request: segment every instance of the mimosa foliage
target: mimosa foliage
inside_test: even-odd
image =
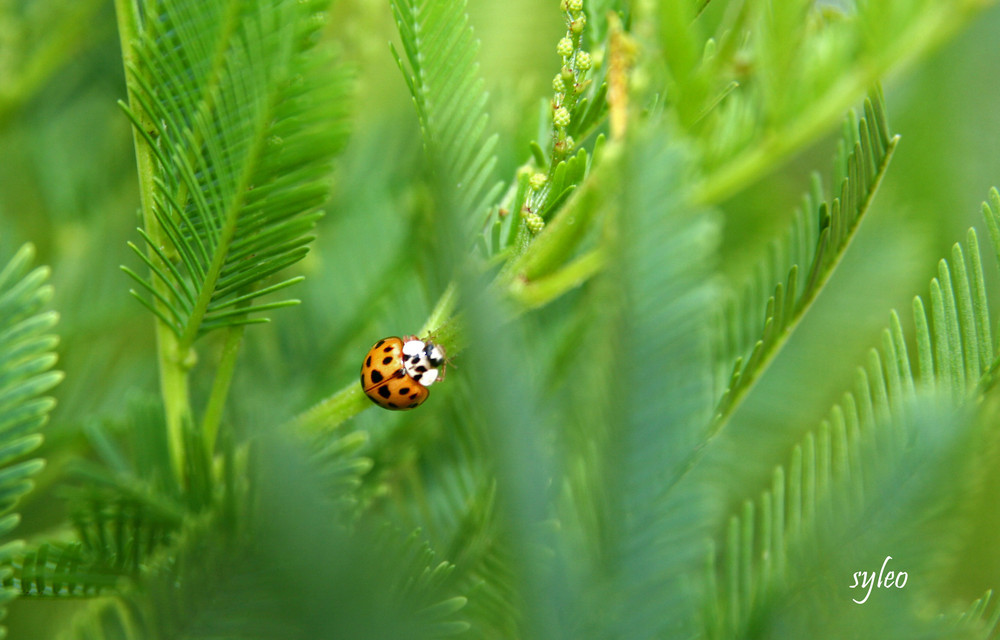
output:
[[[767,260],[761,262],[742,292],[731,296],[722,311],[719,337],[714,341],[721,353],[722,376],[728,376],[717,411],[716,421],[725,418],[788,337],[843,255],[870,205],[899,138],[890,135],[881,94],[877,93],[865,101],[865,116],[859,119],[853,113],[844,125],[844,136],[840,142],[833,181],[837,194],[827,201],[819,175],[814,173],[812,189],[804,198],[791,226],[782,239],[772,242]],[[767,309],[762,317],[755,317],[762,305]]]
[[[267,321],[250,314],[293,304],[291,300],[253,304],[260,297],[296,283],[291,277],[265,287],[264,280],[304,257],[329,184],[330,158],[344,143],[343,109],[346,81],[328,54],[313,47],[321,22],[314,13],[322,9],[323,2],[288,2],[268,3],[162,1],[145,5],[138,39],[128,70],[135,108],[129,115],[155,159],[146,228],[141,230],[147,250],[134,249],[152,273],[148,279],[126,269],[149,296],[138,298],[188,346],[197,337],[220,327]]]
[[[548,0],[525,19],[522,42],[552,37],[526,81],[478,61],[481,50],[468,10],[503,13],[504,7],[453,0],[328,3],[324,0],[115,0],[128,101],[118,123],[135,136],[141,227],[126,270],[156,330],[122,336],[120,351],[90,352],[88,340],[108,326],[77,321],[72,349],[101,355],[77,362],[75,394],[107,392],[98,372],[124,367],[142,392],[63,417],[42,475],[40,429],[54,403],[43,396],[57,381],[46,269],[30,270],[31,248],[23,248],[0,273],[0,534],[22,531],[27,541],[0,546],[0,608],[17,597],[68,615],[16,623],[92,640],[400,638],[995,638],[1000,612],[987,589],[997,569],[985,562],[978,582],[963,575],[964,551],[975,547],[1000,567],[986,524],[998,482],[996,272],[983,262],[976,229],[955,246],[909,314],[895,314],[846,392],[818,426],[775,424],[777,445],[752,443],[728,469],[727,446],[750,439],[735,416],[744,399],[792,407],[809,379],[757,385],[804,321],[863,228],[898,144],[878,81],[955,31],[984,4],[981,0],[853,2]],[[742,282],[728,244],[759,241],[738,226],[754,185],[832,129],[847,112],[830,182],[814,177],[789,229],[767,243],[767,258]],[[381,337],[415,332],[447,350],[447,378],[416,411],[386,412],[373,406],[356,381],[364,349]],[[888,561],[895,573],[910,572],[906,588],[863,595],[849,580]],[[26,104],[43,69],[16,72],[14,90],[0,95],[0,128]],[[272,310],[293,305],[285,289],[309,277],[291,323],[243,333]],[[985,227],[1000,262],[1000,192],[983,208]],[[85,270],[73,299],[100,306],[100,278]],[[90,246],[53,222],[49,251]],[[155,346],[133,370],[121,363],[138,334]],[[379,108],[347,109],[353,96],[378,96]],[[388,65],[395,88],[370,68],[372,55]],[[15,508],[38,521],[20,529]],[[345,146],[349,120],[361,141]],[[359,25],[396,29],[373,36]]]
[[[771,487],[756,500],[748,500],[729,522],[717,576],[714,557],[708,579],[717,591],[706,615],[707,637],[741,637],[754,628],[769,626],[777,603],[803,584],[838,567],[847,576],[849,567],[871,559],[851,550],[851,540],[862,535],[917,558],[933,556],[926,540],[939,550],[962,533],[962,517],[949,507],[955,498],[941,488],[972,481],[978,461],[967,453],[986,428],[969,412],[955,412],[960,407],[981,402],[992,386],[1000,358],[991,335],[991,320],[977,234],[970,228],[965,246],[954,244],[950,261],[941,259],[927,299],[918,296],[912,301],[916,338],[907,341],[896,311],[883,335],[881,349],[872,349],[867,363],[858,369],[856,384],[831,411],[830,417],[793,448],[790,462],[775,469]],[[1000,194],[994,189],[983,209],[985,224],[993,235],[1000,226]],[[957,623],[976,637],[991,637],[995,619],[980,629],[969,615]],[[829,620],[811,620],[796,617],[798,633],[813,634],[833,623]],[[956,637],[955,621],[942,620],[935,637]],[[915,621],[916,612],[901,611],[894,634]],[[935,569],[931,564],[920,565],[925,574]],[[993,245],[1000,267],[1000,244]]]
[[[58,318],[56,312],[43,310],[52,295],[52,287],[46,283],[50,270],[45,267],[31,268],[35,248],[25,244],[0,268],[0,534],[4,542],[0,550],[0,577],[4,585],[0,593],[0,613],[7,603],[18,595],[18,586],[10,566],[21,550],[23,543],[9,539],[20,521],[20,516],[14,511],[23,496],[34,488],[33,478],[44,466],[44,460],[28,457],[44,442],[40,431],[54,405],[53,399],[45,396],[62,378],[62,373],[51,370],[56,361],[55,348],[59,339],[51,333]]]

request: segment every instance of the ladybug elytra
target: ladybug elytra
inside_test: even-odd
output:
[[[388,337],[379,341],[369,350],[361,369],[361,385],[367,396],[381,407],[392,410],[403,410],[415,408],[424,402],[429,395],[428,387],[439,379],[443,379],[445,360],[443,348],[429,341],[418,340],[415,336],[408,336],[403,339],[396,337]]]

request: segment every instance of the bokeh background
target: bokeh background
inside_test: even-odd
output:
[[[39,262],[51,265],[61,340],[59,368],[65,371],[43,453],[50,463],[23,508],[22,536],[47,535],[63,508],[54,490],[62,462],[85,446],[79,433],[86,422],[120,415],[127,398],[156,390],[152,320],[128,294],[129,282],[118,266],[136,262],[125,243],[136,240],[138,196],[130,125],[116,102],[126,96],[113,8],[109,0],[0,0],[0,255],[8,256],[25,241],[36,245]],[[979,206],[992,185],[1000,184],[1000,11],[995,5],[934,51],[883,80],[891,129],[903,136],[875,204],[831,282],[699,470],[705,481],[762,488],[798,432],[812,428],[851,384],[855,370],[878,339],[892,308],[908,309],[913,295],[924,293],[938,261],[971,225],[980,225]],[[327,31],[355,65],[358,87],[353,138],[338,163],[335,194],[320,224],[314,250],[300,268],[310,278],[294,292],[305,304],[292,311],[281,311],[277,323],[251,331],[235,387],[234,419],[249,425],[279,422],[339,388],[356,375],[357,359],[383,327],[403,332],[422,323],[430,293],[410,282],[402,293],[380,277],[420,220],[399,221],[417,195],[405,187],[422,162],[419,135],[410,97],[386,45],[396,36],[387,2],[380,0],[336,1]],[[538,137],[537,114],[559,64],[553,47],[564,29],[556,2],[469,0],[470,19],[481,42],[481,71],[489,91],[492,128],[500,134],[498,175],[509,176],[528,158],[528,141]],[[814,168],[827,173],[839,128],[835,128],[769,175],[721,205],[726,220],[722,269],[737,277],[764,254],[768,240],[786,226]],[[44,637],[53,624],[46,603],[24,601],[11,608],[12,637]],[[978,597],[1000,573],[994,554],[964,562],[965,579],[956,584],[956,602]],[[359,241],[377,232],[385,238],[385,249],[372,255]],[[981,516],[983,531],[1000,529],[1000,516],[985,511]],[[766,390],[796,387],[794,402]],[[356,418],[362,425],[387,418],[367,413]],[[750,443],[762,456],[740,455]]]

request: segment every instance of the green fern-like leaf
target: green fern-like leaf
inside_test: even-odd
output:
[[[19,592],[20,597],[40,598],[90,597],[112,591],[123,576],[130,575],[127,571],[95,561],[82,543],[43,543],[18,556],[12,566],[13,574],[3,583]],[[132,539],[129,544],[136,544],[138,539]],[[128,534],[136,533],[129,529]]]
[[[373,463],[371,459],[362,455],[362,450],[368,443],[368,433],[361,431],[356,431],[352,433],[321,436],[313,461],[328,493],[338,504],[342,510],[339,517],[347,519],[347,514],[357,511],[359,499],[358,490],[366,473],[371,469]]]
[[[682,153],[661,143],[670,137],[665,130],[651,125],[623,156],[617,216],[622,229],[615,262],[621,265],[608,274],[613,281],[625,283],[627,315],[619,320],[618,337],[606,336],[605,340],[618,343],[615,412],[624,417],[610,435],[605,468],[613,483],[606,489],[610,506],[605,515],[605,528],[613,532],[610,557],[615,558],[607,580],[608,594],[617,613],[602,623],[608,636],[653,637],[687,634],[679,613],[691,605],[679,578],[696,565],[704,523],[698,500],[673,490],[685,468],[686,456],[704,436],[711,403],[709,340],[705,324],[715,287],[708,273],[715,256],[718,230],[715,219],[687,202],[680,170]]]
[[[721,397],[716,412],[716,423],[726,419],[788,338],[844,254],[872,200],[885,172],[898,138],[890,135],[880,92],[875,92],[865,103],[865,116],[859,119],[852,115],[844,124],[844,136],[839,147],[833,184],[837,195],[829,201],[824,201],[822,184],[817,176],[782,241],[772,244],[769,257],[759,264],[753,276],[741,293],[730,298],[721,312],[720,329],[715,345],[719,355]]]
[[[45,283],[50,272],[46,267],[30,268],[35,249],[30,245],[24,245],[0,271],[0,535],[6,542],[0,549],[0,573],[4,586],[0,593],[0,609],[18,594],[10,581],[13,573],[10,567],[20,548],[20,542],[11,543],[8,538],[19,522],[19,516],[13,511],[21,497],[33,489],[32,477],[45,465],[41,459],[24,459],[42,444],[42,436],[39,432],[54,404],[53,400],[43,395],[61,380],[63,374],[50,370],[57,360],[53,352],[58,340],[51,332],[57,321],[56,313],[42,310],[52,294],[52,288]]]
[[[518,635],[517,613],[519,600],[516,577],[511,569],[509,541],[504,533],[505,525],[498,512],[496,481],[487,470],[491,469],[479,421],[464,421],[459,417],[473,414],[472,408],[458,407],[447,422],[457,428],[435,433],[433,440],[413,443],[412,436],[422,440],[428,437],[425,429],[422,438],[409,429],[400,430],[393,447],[407,452],[418,446],[422,454],[416,470],[392,468],[391,475],[380,484],[397,485],[399,493],[414,497],[404,501],[391,501],[385,506],[392,510],[392,520],[400,530],[419,530],[430,546],[455,565],[452,580],[459,592],[467,595],[469,602],[461,613],[478,632],[489,637],[512,637]]]
[[[832,410],[829,419],[794,448],[790,463],[775,470],[771,487],[758,501],[746,501],[741,512],[731,517],[718,574],[713,558],[708,579],[718,599],[706,616],[711,637],[739,637],[774,602],[771,596],[793,578],[793,554],[838,530],[843,535],[848,526],[875,510],[884,530],[895,514],[933,494],[954,473],[950,453],[970,430],[970,419],[951,417],[940,408],[929,412],[944,428],[913,408],[918,397],[931,395],[942,400],[945,407],[957,407],[979,397],[990,384],[999,359],[994,345],[977,234],[970,228],[965,246],[955,244],[950,261],[940,260],[937,277],[931,281],[928,304],[920,297],[914,298],[915,353],[911,353],[896,312],[883,335],[881,349],[871,351],[867,364],[858,371],[856,387]],[[1000,227],[1000,209],[984,205],[984,216],[991,231]],[[898,525],[902,528],[915,526],[913,519]],[[997,204],[1000,198],[994,189],[990,199]],[[954,499],[938,497],[941,504]],[[853,531],[865,531],[859,523]]]
[[[261,449],[242,459],[239,478],[224,489],[236,494],[231,501],[221,500],[199,513],[176,513],[160,495],[136,495],[145,489],[136,477],[120,483],[94,472],[72,498],[82,542],[57,555],[49,549],[46,563],[29,556],[24,572],[24,588],[39,596],[106,595],[108,600],[79,614],[68,637],[88,638],[107,633],[123,638],[232,637],[248,638],[385,637],[443,637],[466,630],[467,624],[457,617],[466,600],[454,590],[453,565],[437,560],[419,533],[406,536],[375,518],[360,520],[353,499],[361,476],[371,463],[357,454],[365,439],[345,434],[311,454],[291,446],[285,437],[265,437]],[[120,577],[109,589],[105,579]],[[294,513],[296,526],[288,526]]]
[[[203,334],[220,327],[267,321],[255,313],[295,303],[291,299],[258,304],[257,299],[299,281],[292,277],[267,286],[264,280],[304,257],[321,205],[327,194],[331,158],[345,140],[343,114],[347,82],[327,53],[315,47],[322,3],[285,0],[272,3],[148,1],[143,7],[138,40],[127,54],[131,108],[128,113],[154,161],[142,234],[147,250],[132,247],[151,272],[147,279],[125,268],[147,295],[135,294],[178,337],[182,350]]]
[[[84,428],[96,460],[76,459],[66,465],[68,485],[62,488],[69,514],[69,522],[76,535],[74,542],[52,541],[34,545],[15,559],[14,572],[6,582],[25,597],[50,598],[92,596],[118,593],[125,584],[139,581],[146,567],[174,542],[186,519],[210,506],[225,505],[233,489],[223,483],[211,484],[211,474],[196,468],[196,461],[208,464],[204,457],[189,452],[189,484],[182,488],[171,473],[161,407],[153,402],[135,400],[129,403],[127,417],[120,423],[87,423]],[[219,520],[232,524],[231,513],[222,513]]]
[[[987,640],[995,639],[1000,623],[1000,609],[994,600],[992,590],[985,593],[982,597],[975,600],[966,611],[962,612],[955,620],[957,626],[976,629],[979,633],[977,637]]]
[[[462,216],[478,225],[502,186],[494,179],[496,136],[486,134],[488,118],[485,109],[487,98],[475,59],[479,46],[467,21],[465,1],[443,0],[393,0],[392,7],[402,45],[403,56],[393,47],[392,51],[407,83],[416,107],[426,150],[448,199]]]

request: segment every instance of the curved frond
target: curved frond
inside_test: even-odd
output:
[[[839,146],[833,185],[838,190],[829,202],[824,199],[822,182],[814,175],[813,185],[783,239],[772,243],[768,258],[759,263],[753,275],[741,292],[730,297],[721,311],[715,344],[720,393],[715,420],[717,424],[724,422],[786,341],[841,259],[871,203],[899,138],[890,135],[880,92],[876,91],[865,102],[865,115],[859,119],[852,113],[844,125],[844,135]]]
[[[0,614],[5,603],[18,595],[9,583],[13,571],[9,568],[20,549],[20,542],[11,542],[8,538],[21,519],[14,510],[21,497],[33,489],[32,477],[44,467],[43,459],[25,459],[42,444],[41,430],[55,401],[43,395],[57,384],[63,377],[61,372],[51,371],[56,361],[55,349],[58,339],[51,333],[57,321],[57,313],[42,310],[52,295],[52,287],[46,283],[50,270],[46,267],[31,268],[34,251],[32,245],[24,245],[0,270],[0,537],[6,542],[0,549],[0,578],[5,586],[0,591]]]
[[[358,510],[358,490],[365,475],[371,470],[373,463],[371,459],[363,455],[362,451],[369,443],[369,434],[363,430],[342,434],[324,435],[317,438],[316,450],[312,460],[326,489],[326,494],[336,500],[342,517],[348,513]]]
[[[37,598],[46,597],[93,597],[113,590],[122,577],[132,573],[107,564],[95,563],[83,544],[77,543],[43,543],[18,556],[12,566],[13,574],[4,580],[4,585],[18,591],[21,597]],[[123,537],[120,541],[130,546],[139,543],[140,538],[128,539]]]
[[[730,518],[725,543],[719,547],[720,565],[712,555],[709,572],[710,592],[715,594],[711,611],[705,613],[711,637],[739,637],[775,603],[773,596],[792,580],[809,580],[794,558],[822,557],[824,551],[846,543],[839,536],[859,537],[876,520],[880,529],[910,530],[916,525],[914,513],[944,508],[955,496],[941,496],[942,487],[955,487],[955,468],[969,466],[967,458],[961,465],[952,462],[958,445],[967,446],[975,421],[954,413],[955,409],[975,402],[991,384],[1000,359],[993,341],[982,263],[976,232],[970,228],[965,245],[955,244],[949,260],[940,260],[927,300],[918,296],[912,301],[915,332],[911,350],[895,310],[883,334],[881,348],[871,350],[867,364],[858,370],[856,385],[831,412],[829,419],[794,448],[789,464],[776,468],[771,486],[758,500],[746,500],[741,511]],[[991,230],[1000,228],[1000,210],[984,205],[984,217]],[[930,410],[916,403],[922,396],[940,399],[939,406]],[[900,513],[909,513],[907,522],[897,522]],[[997,204],[1000,200],[994,189],[990,199]],[[944,536],[937,536],[934,545],[942,545]],[[956,526],[954,518],[948,522],[948,530]]]
[[[328,502],[322,472],[315,474],[305,454],[273,439],[267,443],[268,451],[256,451],[246,472],[253,500],[240,500],[240,516],[233,527],[220,510],[186,518],[169,541],[143,560],[140,572],[117,586],[114,608],[97,607],[78,616],[73,637],[88,637],[89,630],[122,625],[142,638],[215,637],[261,638],[378,637],[442,638],[466,630],[468,625],[457,617],[466,600],[455,592],[452,579],[453,565],[436,559],[417,531],[407,537],[391,527],[362,521],[345,528],[339,517],[340,506]],[[351,458],[354,448],[350,441],[337,445],[347,456],[329,451],[330,458]]]
[[[671,131],[655,122],[624,144],[607,152],[607,159],[592,177],[612,190],[591,204],[604,210],[607,268],[586,287],[580,324],[566,332],[567,344],[552,365],[552,381],[542,374],[539,384],[567,402],[553,419],[565,444],[559,479],[559,579],[549,600],[571,608],[563,621],[572,637],[688,637],[690,630],[682,614],[694,604],[683,578],[700,565],[702,540],[709,533],[702,495],[674,490],[708,425],[712,407],[708,324],[716,284],[710,276],[718,240],[717,219],[687,201],[684,156],[676,145],[664,145]]]
[[[137,580],[146,566],[164,548],[169,546],[181,528],[184,515],[179,506],[160,496],[149,492],[142,481],[133,476],[116,477],[99,466],[79,464],[75,474],[82,486],[68,489],[70,519],[78,540],[71,543],[52,542],[40,544],[17,556],[13,564],[14,573],[4,580],[4,584],[17,590],[22,597],[53,598],[93,596],[117,592],[124,584],[123,579]]]
[[[149,270],[148,278],[124,268],[140,287],[139,300],[175,333],[184,349],[201,335],[221,327],[266,321],[255,313],[296,303],[288,299],[258,305],[257,299],[298,282],[296,277],[265,285],[267,279],[305,256],[321,203],[327,198],[331,158],[345,141],[344,108],[348,84],[327,51],[315,47],[324,2],[284,0],[272,3],[215,2],[150,0],[143,5],[138,41],[134,43],[127,69],[131,106],[128,113],[153,159],[151,183],[145,197],[144,249],[130,245]]]
[[[616,336],[605,336],[605,340],[617,344],[615,412],[624,417],[613,420],[604,466],[611,482],[606,491],[611,506],[605,513],[605,529],[612,534],[607,594],[618,614],[597,623],[607,629],[606,637],[659,637],[688,635],[679,614],[692,604],[681,577],[697,565],[705,523],[702,502],[692,494],[673,491],[691,452],[702,441],[711,411],[711,368],[707,320],[716,288],[709,274],[715,260],[719,231],[716,218],[687,201],[681,155],[677,148],[661,148],[669,133],[651,125],[624,154],[615,219],[621,223],[615,262],[620,265],[609,274],[614,283],[623,283],[626,297]]]
[[[494,177],[497,134],[487,135],[488,116],[485,110],[487,99],[476,61],[479,45],[468,22],[465,1],[431,0],[392,0],[392,7],[402,46],[403,55],[393,45],[392,52],[408,86],[416,107],[426,151],[449,200],[462,217],[477,225],[481,223],[488,209],[502,186]]]
[[[419,530],[432,548],[438,550],[455,566],[452,578],[457,590],[468,597],[468,603],[461,613],[479,633],[489,637],[518,637],[518,612],[520,601],[515,572],[511,567],[510,542],[497,499],[497,482],[490,472],[492,468],[478,421],[460,422],[458,417],[471,415],[472,407],[458,407],[450,417],[449,423],[460,428],[438,431],[431,440],[426,433],[414,437],[414,429],[399,429],[391,447],[383,446],[383,455],[392,458],[419,447],[420,455],[411,468],[394,469],[377,484],[395,486],[401,495],[411,496],[405,500],[389,500],[386,505],[391,521],[402,530]]]
[[[128,582],[139,580],[145,568],[173,543],[187,518],[204,507],[212,499],[218,500],[218,489],[204,481],[211,476],[193,463],[204,458],[189,451],[188,487],[179,487],[171,471],[162,413],[156,402],[133,400],[122,424],[89,422],[83,429],[97,460],[77,459],[66,464],[68,484],[60,489],[67,502],[68,524],[76,534],[74,542],[50,541],[35,545],[15,558],[13,574],[4,583],[19,590],[22,597],[49,598],[92,596],[116,593]]]

